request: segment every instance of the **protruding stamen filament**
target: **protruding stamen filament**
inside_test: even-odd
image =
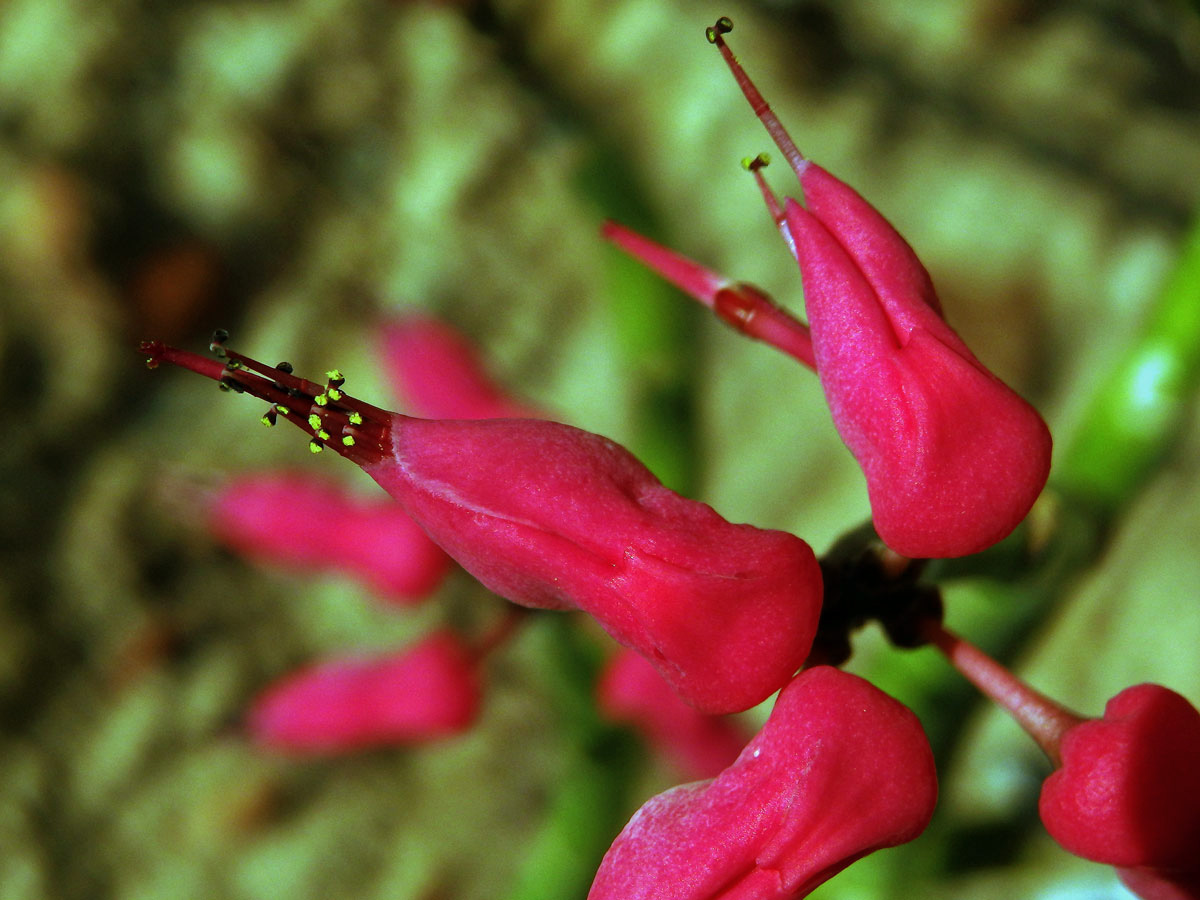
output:
[[[767,154],[763,153],[752,159],[743,160],[743,167],[752,174],[759,188],[769,212],[776,226],[779,230],[792,255],[796,256],[795,240],[787,223],[785,211],[766,181],[761,170],[769,164],[769,158]]]
[[[706,306],[725,322],[741,332],[771,345],[815,370],[811,339],[808,327],[774,303],[765,292],[748,284],[732,282],[716,272],[614,222],[608,220],[602,228],[603,236]]]
[[[223,389],[256,396],[272,404],[261,420],[266,425],[273,425],[281,415],[311,436],[310,452],[320,452],[327,442],[342,455],[361,465],[373,464],[391,452],[390,434],[394,415],[336,390],[337,396],[333,398],[329,389],[294,375],[290,364],[282,363],[274,367],[226,349],[223,345],[228,333],[218,332],[212,341],[223,359],[211,359],[154,341],[143,342],[139,349],[147,355],[147,365],[152,368],[165,361],[216,380]],[[329,381],[341,385],[345,379],[334,370]],[[296,407],[302,410],[307,406],[308,413],[297,412]]]
[[[748,102],[798,177],[802,174],[808,163],[786,130],[740,64],[724,40],[722,36],[732,30],[733,22],[727,17],[721,17],[714,26],[707,29],[706,36],[720,51]]]

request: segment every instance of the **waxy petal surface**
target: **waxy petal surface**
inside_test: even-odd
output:
[[[736,712],[757,704],[783,685],[805,660],[815,631],[821,595],[820,570],[809,546],[791,534],[729,523],[707,505],[684,498],[666,488],[625,449],[607,439],[564,425],[539,420],[437,421],[396,417],[390,433],[391,456],[365,468],[455,560],[496,593],[522,605],[552,609],[581,609],[591,614],[615,639],[647,656],[687,702],[708,713]]]
[[[836,428],[864,470],[876,529],[890,548],[909,557],[955,557],[977,552],[1001,540],[1024,518],[1044,486],[1050,467],[1051,438],[1038,413],[983,366],[941,317],[928,274],[899,234],[852,189],[811,163],[801,177],[808,209],[789,199],[785,212],[801,269],[817,368]]]
[[[1057,842],[1073,853],[1095,861],[1123,867],[1176,868],[1193,872],[1193,884],[1200,875],[1200,713],[1184,697],[1160,685],[1144,684],[1126,689],[1108,702],[1103,719],[1089,720],[1065,733],[1061,743],[1062,766],[1043,785],[1039,808],[1044,825]]]
[[[912,840],[926,827],[936,803],[937,787],[932,753],[920,724],[911,711],[862,679],[827,666],[801,672],[780,694],[768,722],[731,767],[714,779],[674,788],[648,801],[634,816],[605,855],[588,898],[592,900],[782,900],[802,897],[846,866],[871,851]]]

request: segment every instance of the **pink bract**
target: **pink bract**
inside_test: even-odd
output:
[[[588,900],[787,900],[802,897],[851,863],[874,850],[910,841],[924,830],[936,805],[937,786],[932,753],[920,724],[911,711],[862,679],[827,666],[801,672],[781,693],[767,723],[730,768],[712,780],[677,787],[649,800],[633,817],[604,857]]]
[[[801,174],[807,209],[788,199],[785,215],[801,270],[817,369],[837,430],[864,470],[876,531],[893,550],[911,557],[953,557],[978,552],[1004,538],[1023,519],[1042,490],[1049,472],[1051,444],[1050,434],[1038,412],[987,370],[943,319],[929,277],[907,244],[882,216],[848,186],[810,162]]]
[[[727,522],[708,506],[671,492],[625,449],[605,438],[562,424],[534,419],[428,420],[402,416],[361,401],[343,390],[344,378],[334,370],[324,386],[222,347],[224,363],[148,340],[140,346],[152,366],[168,361],[217,380],[227,388],[271,402],[268,416],[283,417],[308,434],[313,452],[330,448],[359,465],[398,501],[431,538],[488,588],[521,605],[551,609],[580,609],[592,615],[615,639],[647,656],[679,694],[701,711],[717,714],[746,710],[778,690],[804,662],[815,634],[822,596],[821,571],[810,546],[791,534]]]

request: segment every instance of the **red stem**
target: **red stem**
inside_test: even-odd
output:
[[[977,647],[935,622],[929,621],[924,630],[929,642],[938,648],[952,665],[982,693],[1002,707],[1038,743],[1056,769],[1061,766],[1060,742],[1065,732],[1086,720],[1028,685]]]

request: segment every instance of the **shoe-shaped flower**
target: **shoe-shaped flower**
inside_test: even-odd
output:
[[[603,858],[588,900],[790,900],[804,896],[854,861],[875,850],[917,838],[929,822],[936,804],[937,784],[932,752],[919,722],[911,711],[861,678],[825,665],[803,671],[780,693],[767,723],[729,768],[712,780],[679,786],[651,799],[635,814]]]
[[[307,433],[314,453],[328,446],[363,467],[456,562],[497,594],[527,607],[586,610],[619,642],[644,654],[683,698],[705,713],[744,711],[780,689],[805,660],[815,633],[821,600],[821,571],[810,546],[789,533],[727,522],[710,507],[670,491],[628,451],[608,439],[562,424],[536,419],[434,420],[411,418],[364,403],[341,390],[345,379],[335,370],[324,386],[220,347],[221,359],[210,359],[153,341],[141,345],[151,366],[167,361],[213,378],[227,388],[269,401],[268,419],[286,418]]]

